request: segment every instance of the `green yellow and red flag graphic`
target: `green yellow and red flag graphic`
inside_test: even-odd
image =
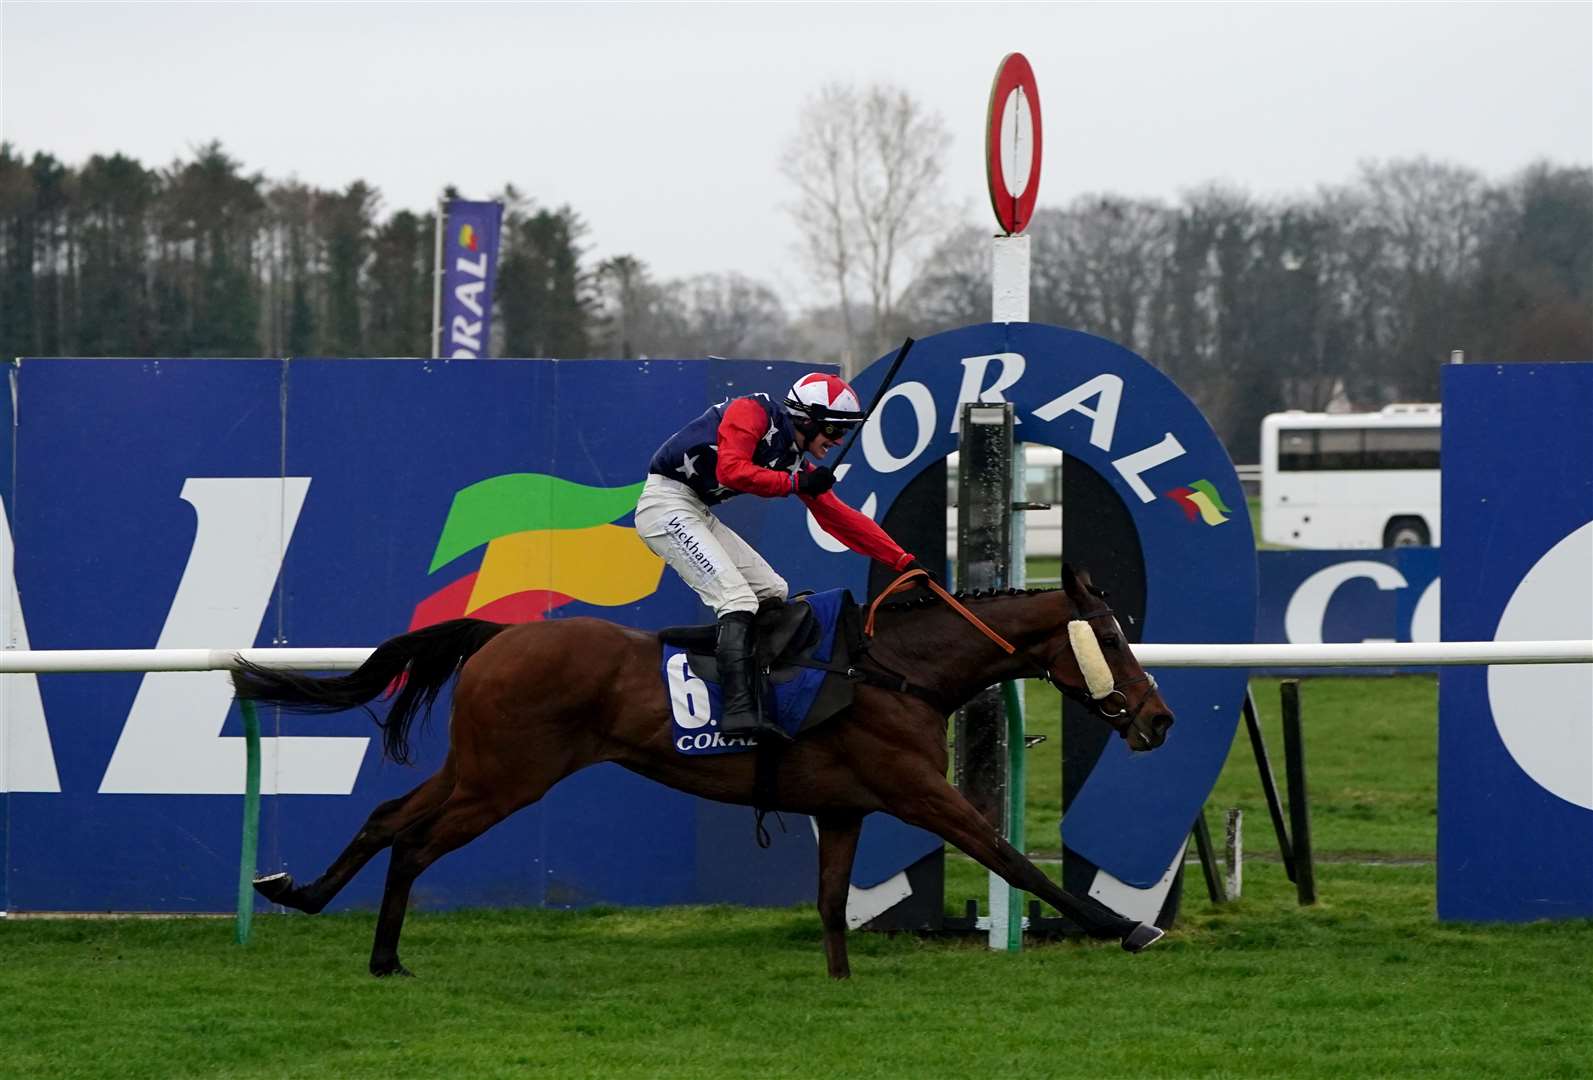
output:
[[[1180,487],[1166,492],[1166,496],[1179,505],[1191,522],[1198,517],[1209,527],[1225,523],[1232,512],[1209,480],[1201,479],[1186,487]]]
[[[433,573],[479,548],[484,548],[478,568],[449,582],[418,603],[411,620],[412,630],[464,615],[508,623],[538,620],[554,609],[574,601],[607,607],[637,602],[657,590],[664,564],[630,528],[612,523],[634,509],[643,484],[609,488],[584,485],[541,473],[516,473],[491,477],[456,492],[428,571]]]

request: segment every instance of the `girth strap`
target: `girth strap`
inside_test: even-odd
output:
[[[855,666],[846,667],[813,660],[791,660],[790,665],[838,674],[854,682],[862,682],[868,685],[894,692],[916,696],[935,706],[943,712],[949,712],[956,707],[944,701],[942,697],[929,689],[910,682],[907,678],[880,665],[878,661],[868,657],[874,668]]]
[[[763,823],[765,816],[772,812],[778,800],[778,767],[785,747],[771,740],[760,740],[755,750],[753,797],[753,806],[755,813],[755,838],[760,848],[766,849],[770,846],[771,838]],[[776,812],[776,816],[784,832],[783,820]]]

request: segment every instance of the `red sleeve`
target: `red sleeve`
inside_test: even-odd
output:
[[[839,500],[832,490],[816,498],[799,495],[823,530],[854,551],[886,564],[896,571],[902,569],[915,558],[905,551],[873,520]]]
[[[768,433],[768,421],[762,409],[752,399],[742,398],[728,404],[720,423],[717,436],[717,479],[719,484],[737,491],[767,497],[780,497],[792,493],[794,486],[793,474],[756,465],[751,458],[758,442]]]

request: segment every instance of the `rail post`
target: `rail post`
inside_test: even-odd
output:
[[[1011,403],[965,403],[960,416],[957,585],[961,589],[998,589],[1010,586],[1012,571],[1012,492],[1014,469],[1014,411]],[[983,691],[957,713],[956,728],[955,778],[958,788],[1000,833],[1016,846],[1022,845],[1022,780],[1015,785],[1013,771],[1021,771],[1023,740],[1017,687],[1009,691],[995,687]],[[1021,895],[996,874],[990,874],[988,941],[992,950],[1015,951],[1021,947],[1022,927]],[[1015,745],[1011,736],[1015,718],[1018,733]]]
[[[242,700],[241,705],[246,747],[246,777],[238,887],[238,899],[234,938],[238,944],[247,944],[251,935],[253,906],[253,878],[257,863],[261,759],[259,718],[253,701]]]
[[[1204,805],[1196,816],[1192,830],[1203,875],[1210,901],[1214,904],[1224,903],[1228,898],[1219,874],[1210,831],[1205,819],[1205,810]]]
[[[1265,799],[1288,880],[1292,883],[1296,881],[1294,852],[1285,822],[1283,808],[1272,770],[1252,692],[1247,688],[1243,705],[1243,713]]]
[[[1309,801],[1299,703],[1299,680],[1291,679],[1282,682],[1280,688],[1290,823],[1292,834],[1294,876],[1299,904],[1304,905],[1316,903],[1310,827]]]
[[[1225,890],[1228,900],[1238,900],[1242,893],[1242,865],[1243,861],[1242,810],[1235,807],[1228,809],[1226,817],[1226,832],[1225,839],[1227,871]]]

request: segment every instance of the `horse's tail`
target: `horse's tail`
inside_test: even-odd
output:
[[[418,712],[428,717],[438,694],[469,657],[507,626],[463,617],[391,638],[378,647],[361,667],[344,675],[322,678],[266,667],[242,659],[231,675],[236,697],[303,712],[335,712],[366,705],[398,682],[398,688],[384,720],[371,714],[382,729],[385,755],[401,765],[409,761],[408,735],[411,723]]]

